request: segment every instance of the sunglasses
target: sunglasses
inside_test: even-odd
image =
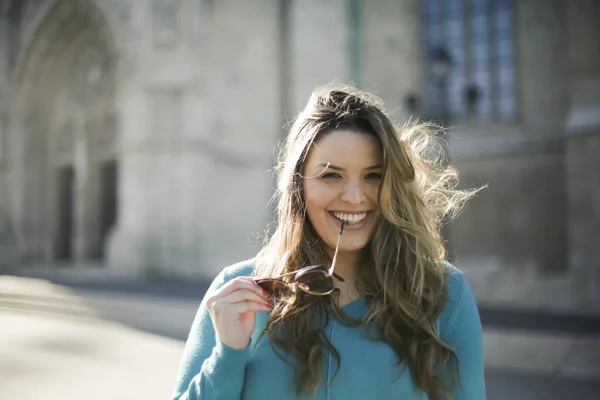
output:
[[[335,278],[343,282],[343,278],[334,272],[338,252],[345,222],[342,222],[333,259],[329,269],[324,265],[317,265],[304,267],[298,270],[287,273],[274,278],[266,278],[256,279],[255,282],[262,288],[270,293],[274,293],[281,289],[288,288],[294,291],[300,290],[308,294],[323,296],[331,294],[335,290],[334,279]],[[285,281],[281,278],[291,276],[290,282]]]

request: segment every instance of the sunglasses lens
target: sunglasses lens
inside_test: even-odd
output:
[[[334,283],[332,277],[328,275],[325,271],[321,270],[314,270],[305,272],[299,276],[296,277],[296,280],[299,285],[301,289],[307,292],[312,293],[324,294],[329,293],[334,289]]]

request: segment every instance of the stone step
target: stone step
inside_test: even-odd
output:
[[[492,368],[527,372],[589,380],[600,380],[600,335],[588,336],[545,333],[496,329],[484,329],[483,341],[486,368]]]

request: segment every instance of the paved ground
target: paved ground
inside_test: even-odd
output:
[[[0,325],[2,329],[0,345],[0,399],[39,399],[55,400],[75,399],[122,400],[141,399],[168,399],[175,377],[177,361],[181,353],[182,342],[172,339],[150,334],[116,324],[88,319],[31,314],[23,312],[0,312]]]
[[[165,399],[169,397],[184,341],[205,286],[194,283],[150,285],[131,282],[101,282],[58,285],[45,280],[0,276],[0,399],[63,399],[67,398],[108,399]],[[595,398],[600,391],[600,335],[580,324],[581,330],[570,327],[589,320],[577,319],[577,324],[563,316],[542,315],[536,330],[535,318],[524,318],[517,313],[502,314],[500,309],[486,315],[483,309],[482,318],[486,323],[484,335],[488,399],[495,400]]]

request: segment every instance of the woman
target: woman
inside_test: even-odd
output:
[[[349,87],[318,87],[290,130],[278,167],[278,226],[256,258],[226,268],[213,282],[197,313],[185,349],[173,399],[393,399],[485,399],[481,325],[473,295],[462,273],[444,261],[446,254],[439,232],[442,218],[454,217],[464,202],[476,192],[456,190],[456,171],[435,159],[435,144],[425,126],[409,126],[398,133],[386,115],[378,98]]]

